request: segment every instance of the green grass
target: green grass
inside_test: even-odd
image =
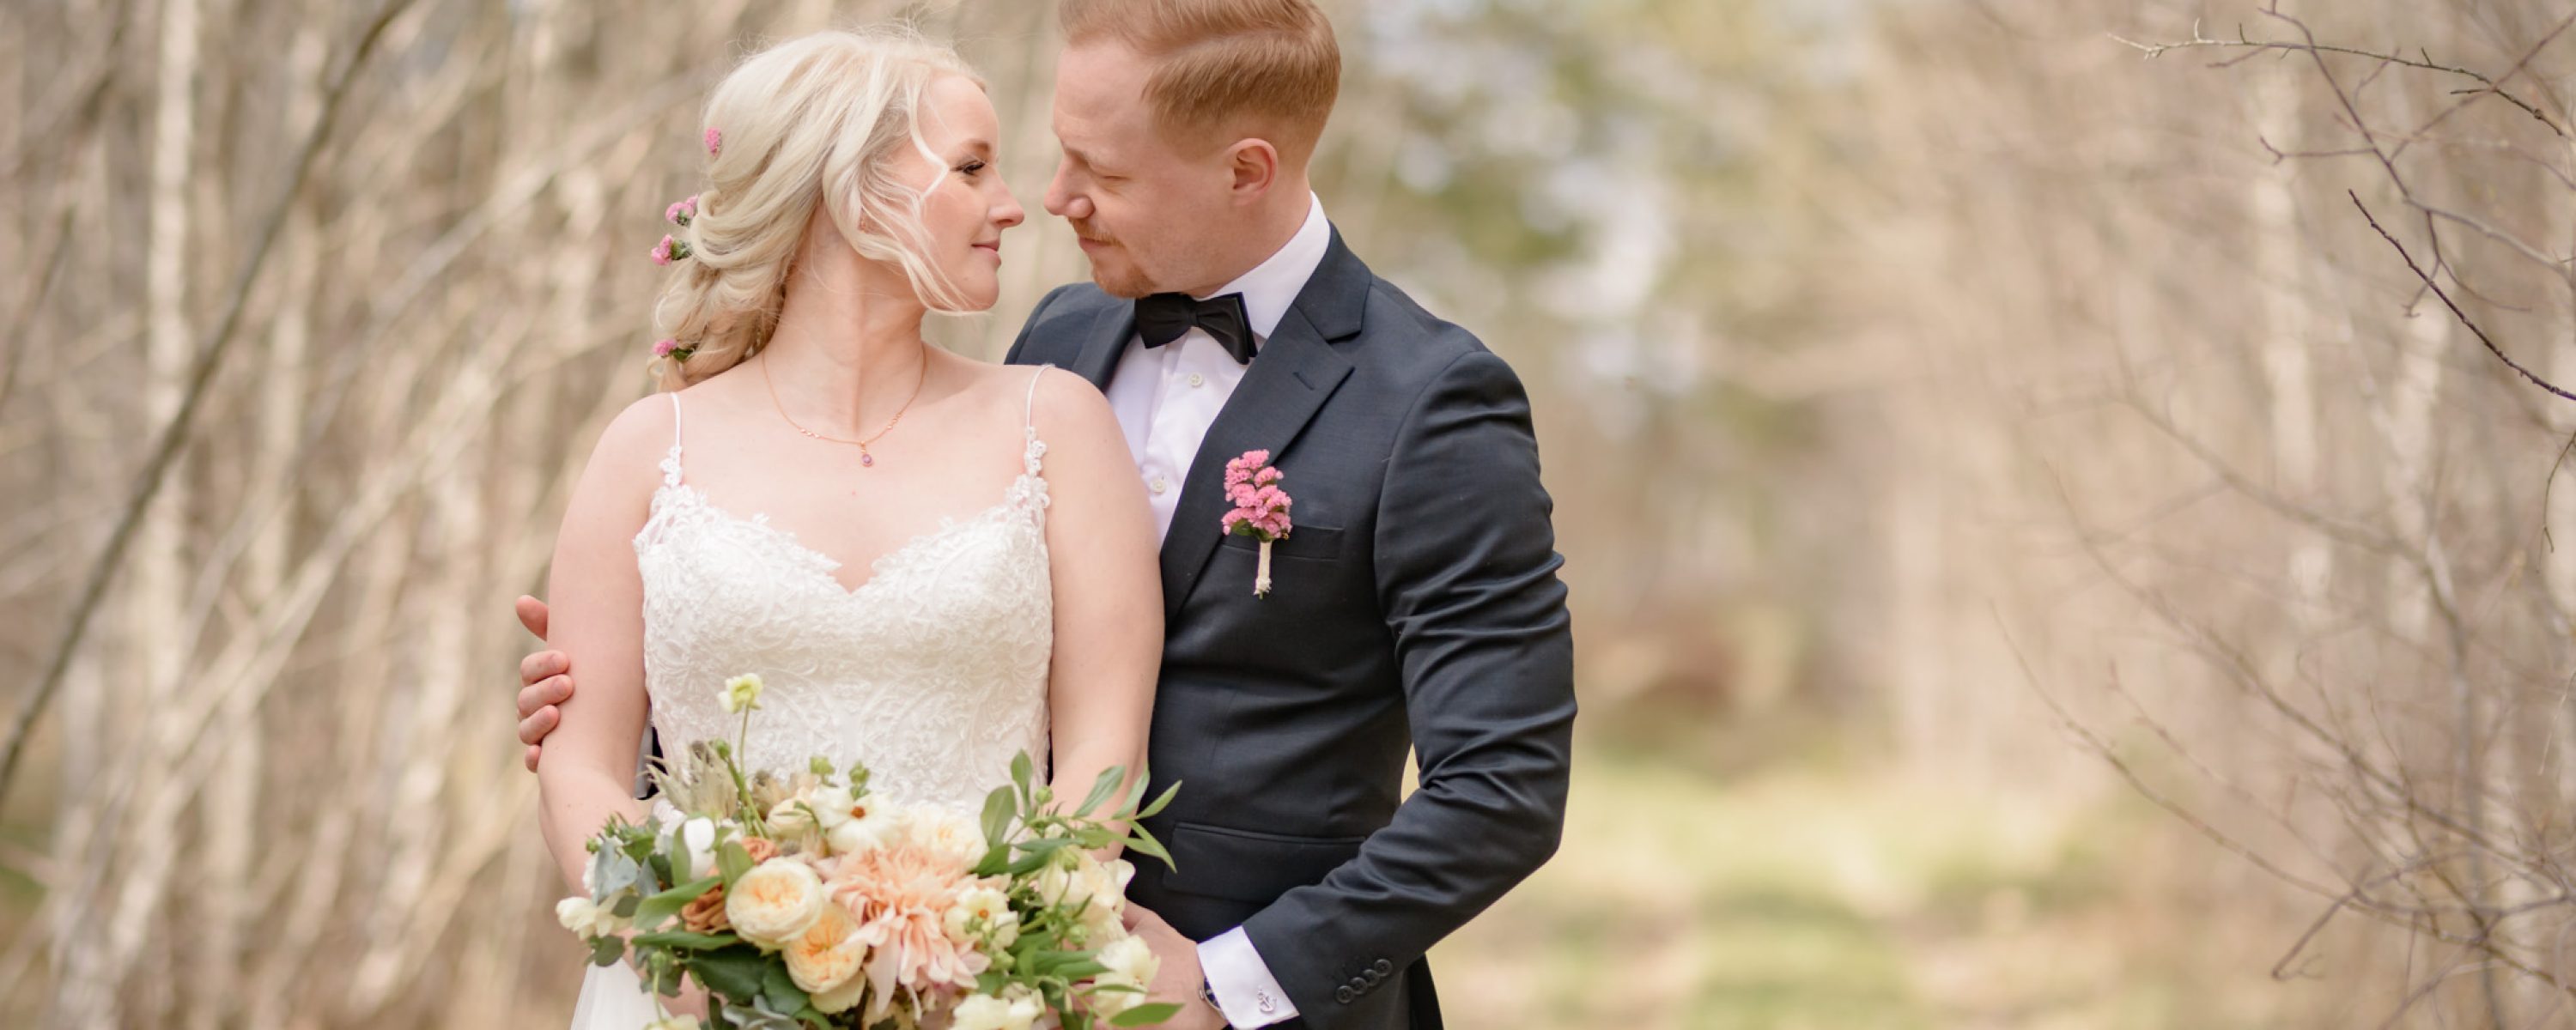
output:
[[[1724,780],[1677,762],[1593,747],[1578,766],[1565,843],[1554,862],[1433,954],[1445,1011],[1460,1026],[1825,1030],[1934,1027],[2209,1028],[2280,1025],[2268,1007],[2259,959],[2238,960],[2203,936],[2207,922],[2181,934],[2131,916],[2159,904],[2152,887],[2171,872],[2144,866],[2147,841],[2170,841],[2175,828],[2138,806],[2118,803],[2072,812],[1913,784],[1887,772],[1777,766]]]

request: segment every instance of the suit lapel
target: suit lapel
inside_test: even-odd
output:
[[[1196,450],[1161,553],[1162,584],[1167,618],[1177,613],[1222,540],[1220,521],[1227,509],[1221,475],[1227,461],[1250,450],[1267,450],[1282,456],[1353,368],[1352,362],[1329,344],[1358,333],[1369,280],[1368,270],[1344,247],[1336,231],[1325,258],[1261,349]]]
[[[1093,327],[1066,368],[1083,377],[1104,393],[1134,331],[1134,304],[1120,299],[1098,313]]]

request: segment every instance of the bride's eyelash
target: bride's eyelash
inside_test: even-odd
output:
[[[980,160],[970,160],[958,167],[957,171],[972,177],[987,167],[986,163]]]

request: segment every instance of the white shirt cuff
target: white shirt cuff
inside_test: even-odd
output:
[[[1250,1030],[1294,1018],[1299,1014],[1242,929],[1238,927],[1197,945],[1202,971],[1224,1017],[1237,1030]]]

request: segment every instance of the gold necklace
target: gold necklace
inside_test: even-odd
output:
[[[814,432],[797,423],[785,410],[775,390],[774,382],[767,368],[768,363],[764,354],[760,362],[764,381],[773,402],[773,406],[788,425],[806,437],[822,441],[857,446],[862,454],[862,467],[873,467],[873,457],[868,447],[892,430],[917,398],[926,380],[928,363],[926,357],[912,394],[877,433],[862,440],[841,439]]]

